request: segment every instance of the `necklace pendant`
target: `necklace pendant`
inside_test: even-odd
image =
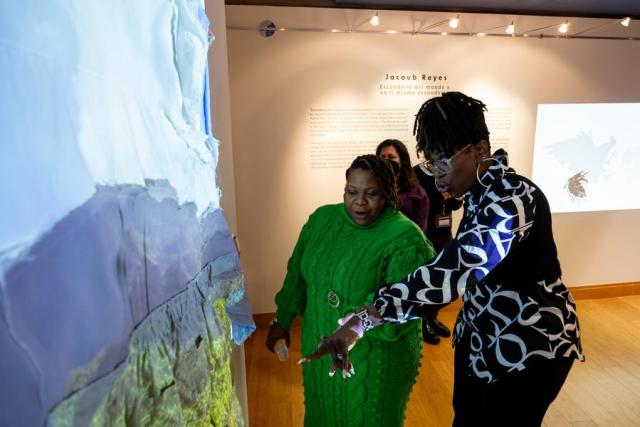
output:
[[[327,296],[327,301],[330,306],[337,309],[340,304],[340,300],[337,294],[332,290],[330,290]]]

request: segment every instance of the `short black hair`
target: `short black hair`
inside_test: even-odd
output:
[[[483,112],[488,110],[483,102],[459,92],[445,92],[439,97],[435,97],[428,100],[423,104],[416,115],[413,133],[416,137],[417,144],[416,148],[418,155],[422,154],[427,157],[434,152],[444,152],[448,157],[469,144],[475,145],[482,140],[489,142],[489,133]]]
[[[351,164],[345,173],[346,178],[348,178],[351,171],[355,169],[370,170],[374,175],[378,181],[382,192],[387,201],[387,205],[393,207],[393,209],[398,210],[399,204],[394,173],[391,164],[385,160],[370,154],[366,155],[358,156]]]
[[[380,156],[382,150],[386,147],[393,146],[396,150],[400,159],[400,169],[397,178],[398,192],[407,192],[418,183],[417,178],[411,164],[409,153],[404,143],[396,139],[386,139],[379,144],[376,149],[376,155]]]

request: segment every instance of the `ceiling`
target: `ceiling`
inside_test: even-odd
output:
[[[502,12],[470,12],[448,8],[444,10],[388,9],[373,6],[371,0],[361,2],[360,8],[352,5],[359,0],[349,0],[351,7],[327,7],[317,5],[310,7],[313,0],[302,2],[306,7],[295,7],[292,0],[287,1],[287,7],[279,7],[285,2],[273,0],[266,2],[227,0],[227,27],[234,30],[259,30],[262,23],[270,20],[281,31],[311,31],[357,33],[401,33],[415,35],[453,35],[464,36],[481,35],[507,37],[605,39],[640,42],[640,20],[632,20],[627,27],[620,25],[620,18],[634,14],[622,14],[611,17],[585,17],[578,14],[563,14],[545,15],[541,13],[525,14]],[[555,7],[559,4],[578,4],[580,0],[561,0],[545,1],[521,0],[517,4],[528,6],[550,4]],[[445,0],[383,0],[375,3],[394,4],[444,4]],[[379,13],[380,25],[370,26],[369,21],[374,13]],[[458,16],[460,24],[455,30],[449,27],[449,19]],[[446,4],[473,4],[473,0],[452,0]],[[561,34],[558,30],[562,22],[569,22],[568,32]],[[608,5],[621,5],[623,0],[600,0]],[[504,0],[485,0],[482,4],[508,3]],[[505,33],[510,23],[515,27],[514,35]],[[633,0],[635,9],[640,9],[640,0]],[[593,2],[589,0],[582,0],[584,4]],[[253,3],[270,3],[267,5],[258,5]]]
[[[337,4],[365,5],[370,8],[371,6],[428,10],[471,12],[482,13],[499,13],[555,16],[623,18],[627,16],[635,17],[640,16],[640,1],[636,0],[508,0],[382,0],[336,0]]]
[[[480,1],[476,0],[226,0],[226,4],[233,5],[246,5],[310,7],[349,8],[410,10],[502,14],[552,16],[577,17],[614,18],[619,19],[628,16],[634,18],[640,18],[640,0],[484,0]]]

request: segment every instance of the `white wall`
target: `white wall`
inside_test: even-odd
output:
[[[519,173],[529,177],[531,169],[537,103],[636,102],[640,101],[640,86],[636,81],[640,65],[640,45],[633,41],[569,40],[427,36],[301,32],[281,32],[270,38],[261,37],[257,31],[230,30],[228,34],[238,225],[243,252],[242,257],[255,313],[274,311],[273,297],[281,285],[287,261],[302,224],[317,206],[341,201],[345,165],[331,169],[311,168],[310,110],[316,108],[407,107],[414,115],[421,103],[432,95],[381,96],[380,87],[388,73],[444,75],[449,90],[460,90],[487,103],[490,111],[510,110],[510,125],[505,129],[492,131],[492,138],[508,142],[511,162]],[[554,215],[554,230],[566,283],[570,286],[616,283],[640,280],[635,243],[640,240],[640,216],[638,210]],[[361,141],[381,141],[383,132],[357,132],[352,137]],[[405,131],[394,131],[392,136],[410,139],[412,120]],[[252,8],[228,8],[228,12],[251,16]],[[294,14],[300,9],[274,8],[279,15]],[[262,7],[252,18],[256,25],[265,18]],[[343,12],[335,12],[336,27],[344,20]],[[323,25],[331,29],[325,13]]]

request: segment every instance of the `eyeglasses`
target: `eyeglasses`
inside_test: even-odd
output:
[[[427,160],[424,164],[427,170],[431,175],[438,176],[443,176],[449,174],[453,169],[453,163],[455,158],[459,156],[470,148],[473,144],[468,144],[450,157],[448,158],[443,157],[436,159],[431,159]]]

